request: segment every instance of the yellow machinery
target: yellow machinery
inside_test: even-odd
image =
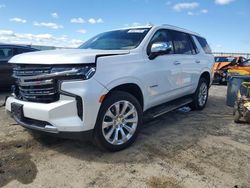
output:
[[[234,121],[237,123],[239,123],[242,117],[247,123],[250,123],[250,82],[242,82],[242,83],[238,91],[237,96],[237,97],[234,108]]]

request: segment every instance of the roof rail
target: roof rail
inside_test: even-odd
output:
[[[167,26],[180,29],[181,30],[188,31],[186,32],[192,33],[196,35],[200,36],[200,34],[196,32],[194,32],[190,30],[176,26],[168,24],[164,24],[161,26]]]

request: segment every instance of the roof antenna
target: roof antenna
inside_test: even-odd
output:
[[[150,22],[149,22],[145,25],[148,26],[154,26],[154,24]]]

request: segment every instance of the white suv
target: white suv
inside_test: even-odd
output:
[[[6,109],[11,112],[15,120],[25,128],[68,138],[91,138],[104,148],[111,151],[116,151],[126,148],[135,141],[142,123],[143,118],[154,118],[179,107],[189,104],[192,109],[202,110],[205,106],[208,98],[208,92],[212,77],[212,70],[214,58],[205,39],[196,33],[172,26],[165,25],[161,26],[150,26],[122,29],[106,32],[98,35],[89,40],[77,49],[43,51],[14,56],[9,62],[14,66],[13,76],[16,80],[16,84],[13,90],[13,95],[6,100]]]

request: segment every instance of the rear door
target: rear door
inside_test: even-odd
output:
[[[189,34],[183,32],[177,31],[172,30],[171,33],[173,41],[174,48],[175,54],[175,61],[179,62],[180,66],[181,66],[182,70],[181,76],[179,81],[180,95],[184,96],[192,93],[195,86],[195,83],[199,74],[199,70],[200,68],[198,64],[200,64],[200,61],[198,56],[197,55],[198,50],[192,38]]]
[[[11,76],[12,74],[12,68],[10,64],[8,64],[9,59],[13,56],[13,49],[10,47],[0,47],[0,88],[3,87],[10,87],[11,83],[12,85],[13,80]]]

